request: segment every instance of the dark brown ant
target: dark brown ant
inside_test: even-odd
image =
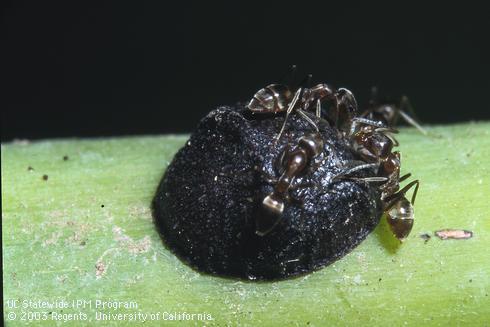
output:
[[[349,137],[352,139],[354,148],[360,155],[362,159],[368,162],[377,162],[379,158],[383,158],[391,154],[393,147],[400,145],[397,140],[391,135],[399,132],[395,128],[389,127],[382,121],[377,121],[359,117],[352,118],[350,133]]]
[[[353,118],[353,126],[351,130],[354,147],[364,161],[368,162],[371,164],[360,165],[345,171],[339,176],[345,176],[357,170],[373,166],[378,167],[377,176],[372,178],[364,178],[365,181],[384,182],[380,186],[384,212],[387,214],[389,226],[397,238],[402,241],[408,236],[412,228],[414,219],[414,214],[413,207],[419,186],[419,181],[417,180],[411,182],[401,189],[399,183],[410,177],[410,173],[400,177],[400,170],[401,164],[399,152],[392,152],[393,147],[398,145],[398,142],[389,134],[398,132],[390,127],[385,126],[381,121],[370,120],[363,118]],[[413,187],[415,187],[410,203],[405,197],[406,192]],[[358,125],[363,125],[357,130]]]
[[[285,203],[290,201],[289,191],[302,185],[293,185],[295,178],[305,173],[307,168],[315,157],[322,153],[324,143],[322,137],[319,133],[311,133],[300,138],[297,145],[293,148],[287,147],[283,152],[279,161],[279,172],[281,175],[278,179],[272,178],[267,178],[268,182],[274,184],[274,190],[262,200],[262,208],[268,213],[268,218],[261,216],[257,219],[256,234],[263,236],[270,232],[276,226],[280,220],[285,207]]]
[[[406,122],[419,130],[422,134],[427,135],[427,131],[414,119],[416,116],[408,97],[402,96],[399,104],[389,103],[383,103],[378,100],[378,91],[376,87],[371,88],[371,97],[368,108],[359,116],[371,120],[380,121],[389,126],[396,126],[397,123],[400,117]]]
[[[321,103],[324,101],[333,101],[337,118],[341,112],[346,112],[350,119],[357,111],[357,103],[352,93],[343,87],[335,91],[326,84],[319,84],[311,88],[305,87],[300,87],[293,93],[287,86],[280,84],[271,84],[259,90],[248,103],[247,108],[253,113],[274,113],[285,112],[286,114],[284,122],[279,133],[274,139],[279,140],[285,128],[287,120],[293,110],[300,115],[314,127],[317,132],[319,131],[317,124],[310,118],[308,110],[312,104],[316,104],[315,113],[317,118],[321,118]],[[307,84],[311,78],[311,74],[307,78]]]

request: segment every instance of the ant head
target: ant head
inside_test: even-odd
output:
[[[376,109],[377,113],[382,116],[382,117],[386,122],[390,122],[394,121],[397,112],[397,108],[390,104],[386,104],[382,105]]]
[[[357,102],[352,92],[349,90],[345,88],[339,88],[337,92],[337,96],[339,105],[344,107],[350,115],[354,116],[357,112],[358,107]]]
[[[360,141],[364,148],[365,148],[378,158],[387,158],[392,152],[394,144],[392,140],[385,134],[374,131],[370,131],[366,133],[361,133],[358,140]]]
[[[253,112],[271,113],[284,110],[286,108],[292,94],[287,86],[280,84],[271,84],[256,92],[254,96],[250,101],[246,107]]]
[[[317,133],[312,133],[304,136],[300,138],[299,143],[300,147],[304,148],[308,153],[310,157],[314,157],[321,153],[323,150],[324,143],[321,134]]]

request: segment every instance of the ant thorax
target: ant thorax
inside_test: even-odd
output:
[[[363,159],[369,162],[374,162],[379,161],[389,156],[392,150],[394,145],[391,139],[383,133],[377,132],[372,128],[365,127],[355,134],[353,138],[353,146],[355,150],[359,152],[359,153]]]

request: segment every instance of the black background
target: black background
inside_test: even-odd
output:
[[[452,7],[448,4],[434,9],[419,5],[398,4],[374,6],[370,3],[356,4],[300,1],[271,3],[227,1],[209,3],[156,1],[152,2],[73,2],[15,1],[2,9],[2,139],[173,133],[192,131],[201,117],[216,106],[248,100],[258,89],[281,78],[292,64],[298,65],[300,74],[313,73],[314,82],[326,82],[351,89],[361,104],[367,102],[370,86],[378,85],[382,94],[397,99],[404,94],[408,94],[422,123],[447,123],[459,121],[490,119],[488,101],[489,85],[488,11],[463,3]]]

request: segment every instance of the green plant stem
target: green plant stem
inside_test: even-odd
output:
[[[349,255],[322,270],[299,278],[278,282],[255,283],[202,275],[182,263],[164,247],[152,223],[150,202],[161,176],[175,153],[186,141],[187,136],[167,136],[95,139],[50,140],[30,143],[16,142],[2,145],[2,213],[4,308],[6,313],[15,312],[17,319],[4,318],[9,325],[18,325],[23,311],[52,311],[44,325],[51,326],[58,309],[38,310],[7,307],[7,300],[84,300],[92,302],[90,307],[64,309],[63,314],[85,312],[88,320],[66,322],[67,326],[94,325],[96,312],[113,313],[208,313],[214,320],[196,324],[267,326],[276,324],[322,326],[344,325],[357,326],[373,325],[384,326],[457,325],[488,326],[490,318],[490,123],[470,123],[427,128],[430,133],[427,137],[412,129],[403,129],[399,135],[403,173],[411,172],[421,183],[415,207],[416,222],[409,238],[400,246],[389,233],[385,222]],[[474,231],[473,238],[466,240],[439,240],[433,232],[444,228],[459,228]],[[138,309],[101,309],[95,307],[96,300],[135,301]],[[98,322],[102,325],[135,325],[127,321]],[[145,325],[161,325],[163,321],[147,321]],[[433,236],[426,242],[419,236],[425,233]],[[197,323],[184,320],[184,325]]]

